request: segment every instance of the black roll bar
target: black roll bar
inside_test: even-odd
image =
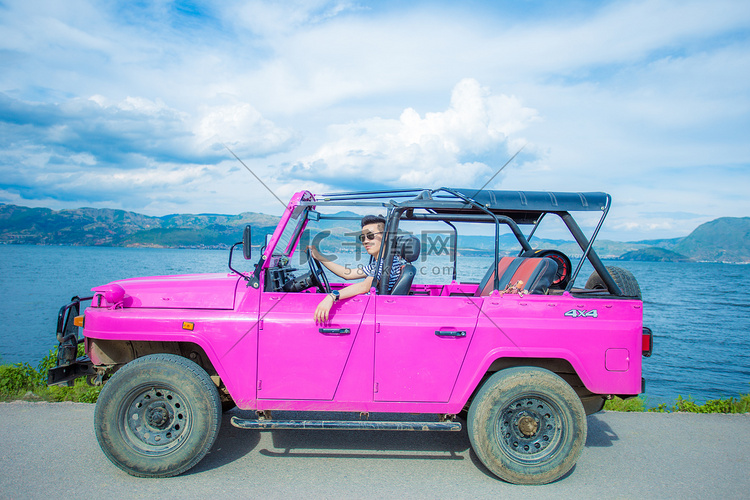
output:
[[[570,291],[587,257],[613,295],[622,296],[622,292],[594,250],[593,243],[601,228],[611,205],[611,197],[605,193],[565,193],[497,191],[485,192],[487,199],[486,206],[474,199],[476,194],[469,196],[460,189],[443,187],[433,190],[421,189],[379,190],[316,195],[316,201],[301,202],[300,205],[355,206],[379,206],[387,209],[386,235],[383,242],[387,250],[378,258],[378,268],[382,259],[383,269],[381,274],[390,278],[390,265],[385,265],[387,261],[392,262],[391,234],[395,232],[401,213],[410,208],[421,208],[430,212],[426,214],[410,214],[406,220],[440,220],[456,228],[450,222],[494,222],[495,228],[494,266],[496,270],[499,263],[499,226],[501,222],[507,224],[522,247],[520,254],[533,250],[528,240],[533,236],[546,213],[553,213],[561,218],[583,252],[582,256],[565,291]],[[589,241],[568,211],[587,211],[602,210],[602,215]],[[452,199],[465,203],[463,207],[452,206],[453,213],[441,213],[450,207],[440,206],[439,199]],[[523,233],[517,224],[534,224],[528,238]],[[387,279],[384,284],[381,275],[377,290],[381,293],[387,292]],[[512,202],[512,208],[502,209],[496,205],[502,201]],[[499,289],[499,276],[495,273],[493,288]],[[367,202],[366,199],[391,199],[387,202],[383,201]],[[456,208],[460,212],[470,207],[469,213],[455,213]],[[410,198],[398,203],[395,199]],[[503,216],[494,211],[505,211]],[[454,281],[456,274],[454,257]]]

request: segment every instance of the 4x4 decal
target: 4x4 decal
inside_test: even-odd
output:
[[[584,310],[572,309],[564,313],[564,316],[574,318],[589,317],[598,318],[598,312],[596,309],[592,310]]]

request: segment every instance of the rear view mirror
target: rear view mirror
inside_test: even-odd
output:
[[[246,260],[251,259],[251,225],[246,225],[243,232],[243,255]]]

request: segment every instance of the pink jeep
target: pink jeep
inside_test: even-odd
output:
[[[557,480],[572,468],[586,443],[587,415],[601,410],[607,397],[631,397],[644,391],[640,357],[651,355],[651,330],[643,327],[640,288],[629,271],[605,267],[591,246],[611,204],[606,193],[515,192],[441,188],[314,195],[306,191],[294,195],[252,272],[236,272],[229,257],[230,273],[132,278],[93,288],[94,296],[75,300],[61,309],[58,322],[59,366],[49,371],[49,384],[68,383],[80,375],[103,387],[95,412],[95,431],[103,452],[116,465],[133,476],[170,477],[192,468],[210,450],[220,428],[222,409],[256,410],[258,418],[231,417],[233,426],[250,429],[344,429],[417,431],[458,431],[466,421],[472,448],[492,473],[511,483],[540,484]],[[359,219],[341,207],[387,214],[381,254],[386,271],[397,254],[406,262],[397,283],[389,290],[389,272],[376,278],[370,293],[335,302],[327,324],[315,324],[314,311],[324,294],[344,287],[344,283],[329,283],[317,260],[309,259],[310,272],[296,277],[290,262],[299,254],[306,224]],[[413,283],[423,240],[411,235],[436,229],[455,235],[459,225],[494,234],[494,256],[486,257],[486,273],[480,283],[456,280],[456,238],[451,240],[452,281],[444,284]],[[534,250],[529,242],[540,223],[548,214],[568,229],[583,256],[574,270],[568,257],[558,250]],[[272,410],[354,412],[352,420],[273,420]],[[590,239],[582,232],[570,212],[600,212]],[[424,414],[423,421],[384,421],[371,413]],[[595,268],[584,289],[573,287],[585,259]],[[515,237],[519,246],[513,255],[500,255],[501,233]],[[242,242],[245,259],[250,259],[250,227],[246,227]],[[76,343],[84,342],[87,355],[75,360]],[[92,302],[79,317],[81,300]],[[519,226],[531,227],[526,236]]]

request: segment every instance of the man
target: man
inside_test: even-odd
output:
[[[361,222],[361,233],[359,238],[368,254],[373,257],[373,263],[366,266],[358,266],[354,268],[346,267],[326,259],[312,246],[308,247],[310,251],[311,257],[319,261],[332,272],[343,279],[350,280],[366,278],[362,281],[348,286],[338,291],[334,291],[326,296],[317,307],[314,316],[316,323],[324,323],[328,321],[330,311],[334,302],[369,292],[372,286],[375,276],[381,274],[382,266],[381,261],[380,269],[376,269],[382,246],[382,241],[385,228],[385,219],[380,216],[366,215]],[[393,258],[388,289],[392,288],[400,276],[404,262],[397,256]]]

